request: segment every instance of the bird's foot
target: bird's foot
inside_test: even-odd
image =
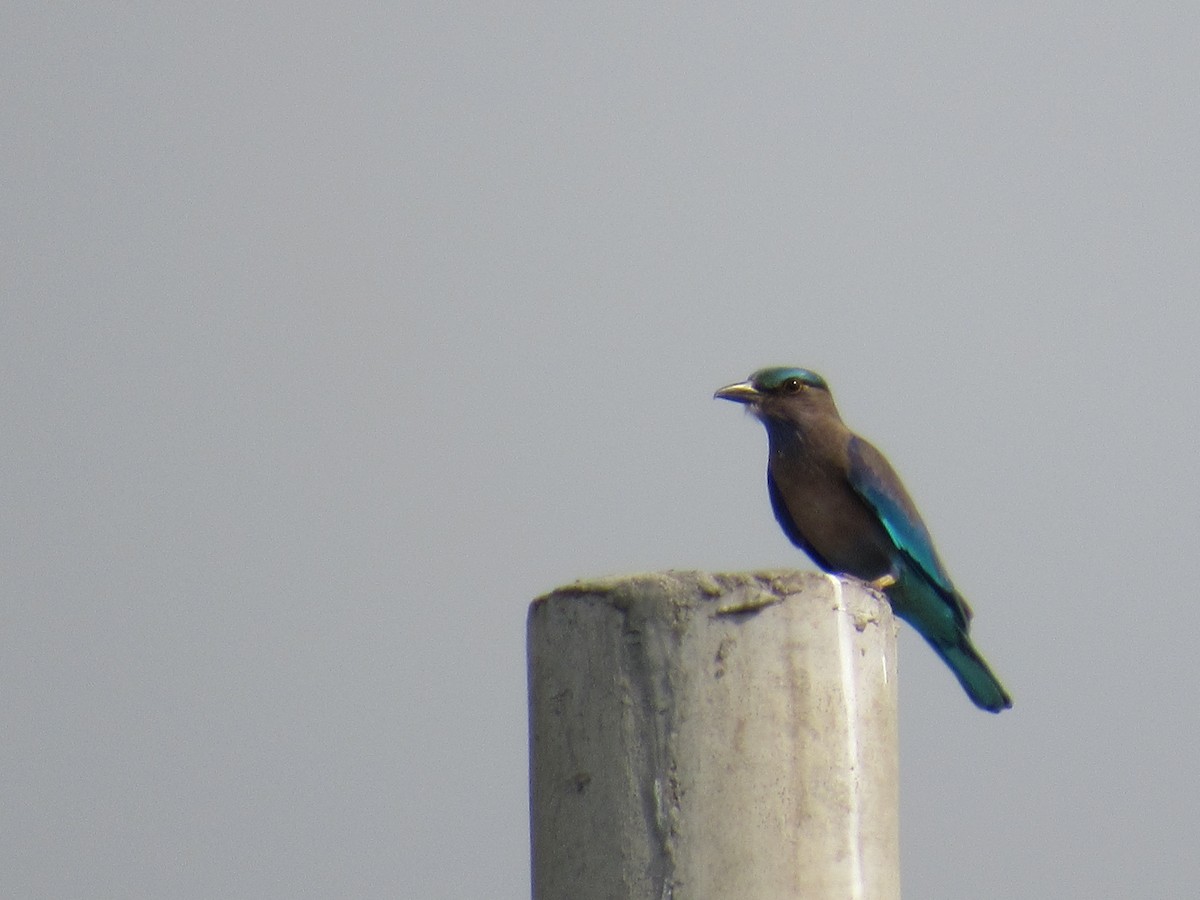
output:
[[[879,577],[869,582],[871,587],[878,591],[883,592],[897,583],[897,579],[890,573]]]

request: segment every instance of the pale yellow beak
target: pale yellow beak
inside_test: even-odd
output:
[[[715,392],[714,398],[724,399],[743,404],[754,404],[764,395],[749,382],[739,382],[723,387]]]

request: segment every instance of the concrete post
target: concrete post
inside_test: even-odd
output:
[[[675,572],[576,583],[533,601],[528,613],[530,703],[533,900],[894,900],[899,897],[895,624],[888,604],[862,585],[813,573],[780,571],[729,575]]]

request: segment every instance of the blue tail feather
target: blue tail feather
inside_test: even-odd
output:
[[[1012,706],[1011,698],[966,636],[962,635],[959,643],[954,646],[944,647],[930,641],[934,649],[954,673],[970,698],[981,709],[997,713]]]

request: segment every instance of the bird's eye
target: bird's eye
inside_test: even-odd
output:
[[[803,381],[797,377],[792,377],[783,381],[781,385],[781,390],[785,393],[796,393],[802,390],[805,386]]]

